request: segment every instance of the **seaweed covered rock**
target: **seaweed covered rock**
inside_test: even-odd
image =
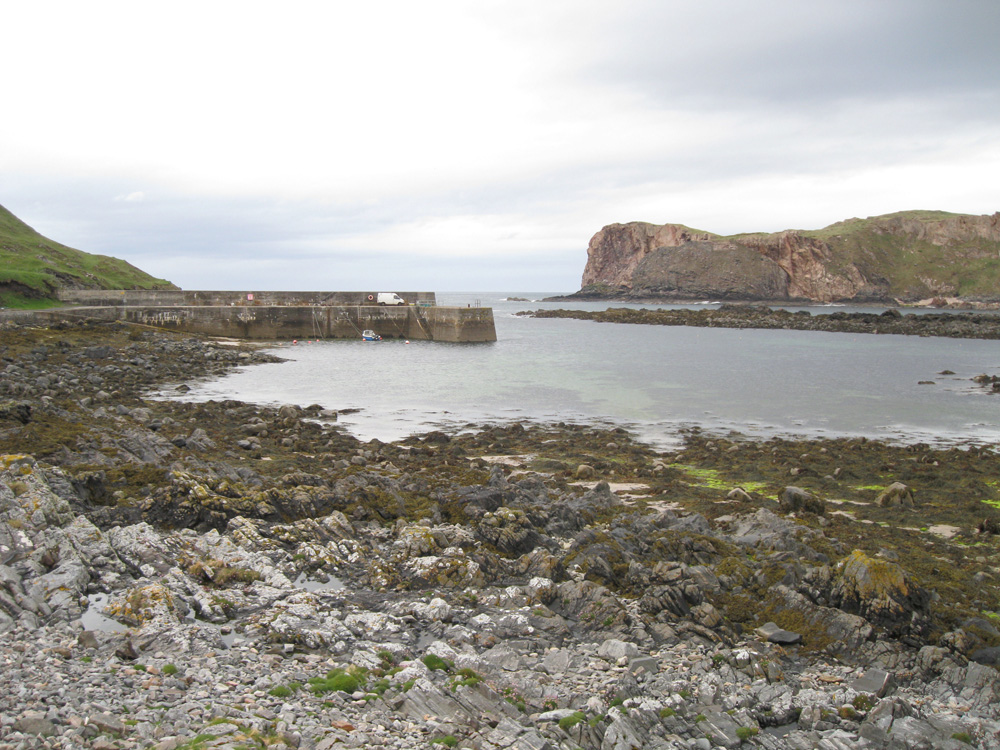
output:
[[[781,628],[801,634],[805,645],[818,650],[824,650],[847,657],[854,657],[864,643],[874,638],[874,631],[871,625],[863,618],[834,607],[818,605],[805,596],[783,585],[773,587],[771,598],[766,602],[766,614]]]
[[[930,627],[930,592],[915,583],[910,575],[899,565],[887,560],[873,559],[859,550],[855,550],[838,564],[838,574],[830,594],[831,603],[847,612],[860,615],[875,626],[896,637],[909,635],[924,636]]]
[[[912,508],[915,503],[912,490],[905,484],[898,482],[894,482],[877,496],[876,502],[879,506],[886,507],[903,507]]]
[[[546,546],[549,541],[535,530],[530,520],[523,511],[500,506],[493,513],[486,513],[479,522],[476,528],[476,536],[506,554],[524,554],[530,552],[539,546]]]
[[[804,489],[794,486],[786,486],[779,496],[779,503],[781,508],[785,513],[802,512],[813,513],[819,515],[825,514],[825,505],[824,501]]]
[[[21,424],[28,424],[31,420],[32,406],[29,402],[4,400],[6,401],[0,401],[0,421],[7,420],[17,421]]]

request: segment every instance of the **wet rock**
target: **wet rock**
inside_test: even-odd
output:
[[[968,656],[971,660],[981,664],[993,666],[1000,666],[1000,647],[989,647],[977,649]]]

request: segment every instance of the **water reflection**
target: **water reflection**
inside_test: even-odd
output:
[[[113,633],[128,633],[128,627],[103,614],[108,601],[108,594],[99,593],[88,597],[89,605],[87,609],[82,615],[80,619],[85,630]]]
[[[293,585],[300,589],[311,592],[320,591],[335,591],[342,590],[344,586],[343,582],[338,578],[329,574],[326,581],[308,577],[306,573],[302,572],[293,582]]]

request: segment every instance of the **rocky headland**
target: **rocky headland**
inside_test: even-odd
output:
[[[768,306],[726,303],[717,308],[681,309],[659,308],[655,309],[609,308],[603,311],[589,311],[573,309],[540,310],[515,313],[520,316],[543,318],[567,318],[615,323],[748,329],[777,329],[856,333],[932,336],[955,338],[1000,339],[1000,316],[987,313],[905,313],[893,308],[878,313],[840,312],[813,314],[807,310],[792,311],[781,308],[773,309]]]
[[[583,425],[487,425],[455,435],[433,432],[396,443],[361,442],[337,429],[336,415],[313,406],[260,407],[233,401],[197,403],[152,398],[154,392],[269,358],[258,350],[122,326],[85,325],[44,329],[8,327],[0,336],[0,748],[453,748],[500,750],[679,748],[1000,748],[998,544],[1000,459],[992,449],[885,445],[860,439],[815,441],[726,439],[689,431],[682,448],[665,454],[633,441],[626,432]]]
[[[819,230],[789,230],[771,234],[753,233],[722,236],[677,224],[658,225],[641,222],[608,225],[595,234],[589,243],[580,291],[571,297],[586,299],[603,299],[693,301],[707,300],[791,302],[917,303],[949,298],[966,305],[1000,303],[1000,214],[976,216],[933,211],[906,211],[893,214],[839,222]]]

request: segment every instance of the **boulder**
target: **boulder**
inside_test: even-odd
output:
[[[742,487],[737,487],[727,492],[727,499],[742,502],[753,502],[751,497]]]
[[[598,650],[598,656],[607,660],[616,662],[623,657],[631,659],[639,656],[639,649],[635,644],[617,639],[607,639],[601,645]]]
[[[825,515],[825,502],[805,490],[795,486],[786,486],[778,498],[781,510],[786,513],[805,512],[821,515]]]
[[[844,611],[859,615],[892,636],[923,635],[930,630],[930,592],[913,582],[910,576],[897,564],[890,561],[870,558],[860,550],[856,550],[838,564],[839,576],[835,579],[829,601]]]
[[[792,645],[802,642],[802,636],[797,633],[783,629],[772,622],[768,622],[754,630],[756,634],[768,642],[783,645]]]
[[[907,485],[900,482],[894,482],[882,492],[878,496],[876,502],[879,506],[886,507],[899,507],[899,506],[911,508],[915,505],[912,491]]]

